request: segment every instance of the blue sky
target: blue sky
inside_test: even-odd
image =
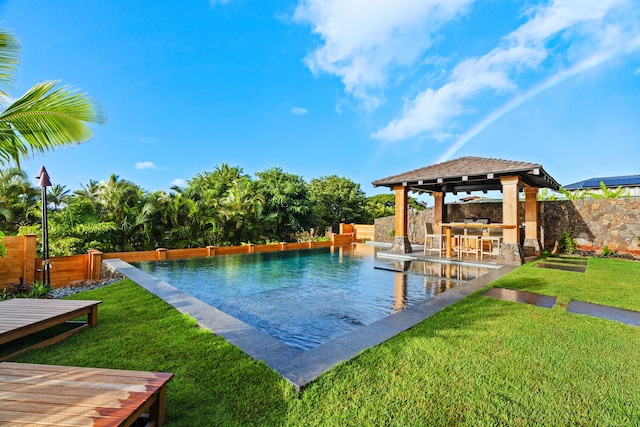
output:
[[[241,166],[249,175],[276,166],[309,179],[334,174],[351,178],[369,195],[388,191],[371,187],[373,180],[460,156],[480,156],[540,163],[562,185],[593,177],[640,174],[640,2],[636,0],[386,0],[299,0],[295,1],[199,0],[172,2],[117,0],[0,0],[0,20],[22,43],[21,65],[12,95],[21,96],[33,83],[54,78],[94,96],[107,111],[107,124],[93,127],[96,136],[85,144],[48,153],[23,162],[22,167],[32,176],[45,164],[53,182],[75,190],[92,179],[100,181],[114,173],[149,190],[166,190],[222,163]]]

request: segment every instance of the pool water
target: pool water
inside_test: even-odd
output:
[[[392,261],[376,257],[377,248],[362,245],[352,247],[315,249],[236,255],[227,255],[202,258],[133,263],[138,268],[254,327],[280,339],[292,347],[307,350],[362,326],[370,324],[416,303],[428,299],[461,283],[487,273],[484,269],[417,261]]]

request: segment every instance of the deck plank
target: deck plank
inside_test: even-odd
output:
[[[101,301],[84,300],[21,299],[16,298],[0,302],[0,345],[13,341],[60,324],[85,316],[87,320],[76,327],[47,340],[40,345],[36,344],[13,354],[0,358],[0,362],[27,350],[41,346],[55,343],[79,331],[84,327],[93,327],[97,322],[97,310]]]
[[[166,386],[174,375],[170,373],[120,370],[1,362],[0,367],[0,425],[57,425],[76,426],[83,425],[106,426],[130,426],[143,412],[148,411],[150,420],[160,427],[164,421]]]

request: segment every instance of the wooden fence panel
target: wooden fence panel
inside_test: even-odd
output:
[[[333,244],[336,246],[350,245],[353,241],[353,236],[350,234],[346,235],[333,235],[332,240],[333,238]]]
[[[50,272],[51,282],[55,287],[63,286],[74,280],[87,279],[89,276],[89,271],[88,254],[83,255],[64,256],[56,257],[51,257],[51,268]],[[36,280],[42,280],[41,273],[36,273]],[[41,258],[36,258],[36,265],[41,266]]]
[[[229,246],[225,247],[216,247],[215,252],[216,255],[243,254],[249,252],[249,246]]]
[[[266,244],[264,245],[255,245],[254,250],[254,252],[258,253],[261,252],[270,252],[282,250],[280,244]]]
[[[309,243],[307,242],[299,242],[295,243],[287,243],[287,250],[304,249],[310,248],[309,247]]]
[[[375,225],[359,224],[354,225],[356,236],[356,240],[357,238],[360,242],[363,238],[368,240],[373,241],[375,237]]]
[[[156,251],[140,251],[138,252],[128,252],[108,253],[104,253],[102,256],[103,259],[120,259],[126,262],[132,262],[153,261],[157,259],[157,255]]]
[[[173,249],[167,250],[167,259],[177,259],[188,258],[203,257],[207,256],[207,252],[206,248],[190,248],[186,249]]]
[[[6,256],[1,258],[0,259],[0,290],[4,289],[5,285],[12,283],[19,283],[20,278],[24,278],[25,264],[25,256],[24,252],[25,240],[25,236],[7,236],[3,240],[7,250]]]

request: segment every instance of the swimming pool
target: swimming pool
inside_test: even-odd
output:
[[[393,261],[376,257],[377,248],[361,245],[351,247],[329,248],[236,255],[227,255],[204,258],[134,263],[139,269],[258,329],[276,337],[296,349],[307,350],[432,297],[457,285],[485,274],[487,269],[416,261]]]

